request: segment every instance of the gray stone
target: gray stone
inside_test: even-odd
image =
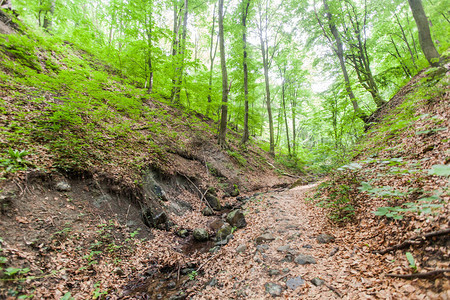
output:
[[[295,263],[302,265],[307,264],[316,264],[316,260],[312,256],[303,254],[300,254],[294,259]]]
[[[218,282],[217,277],[216,279],[215,277],[211,279],[207,284],[207,285],[212,287],[216,286]]]
[[[257,237],[255,241],[257,245],[264,244],[262,243],[273,241],[271,240],[275,240],[275,238],[272,234],[268,233],[266,233]]]
[[[110,195],[106,194],[97,198],[93,201],[93,205],[97,208],[101,208],[101,206],[105,203],[112,201],[112,197]]]
[[[56,189],[57,190],[61,192],[66,192],[71,191],[71,187],[70,184],[64,181],[59,181],[61,182],[56,183],[55,187]]]
[[[307,244],[302,246],[304,248],[310,249],[313,247],[311,245]]]
[[[216,253],[218,250],[219,252],[220,246],[216,246],[211,248],[208,250],[210,253]]]
[[[145,224],[149,227],[153,227],[155,228],[168,230],[169,228],[169,221],[168,217],[166,213],[162,208],[158,207],[150,208],[152,207],[146,207],[142,212],[142,217],[144,224]]]
[[[327,234],[321,234],[316,237],[318,238],[316,238],[319,243],[326,243],[333,242],[335,239],[335,237],[331,235]]]
[[[234,210],[227,215],[227,222],[231,224],[231,226],[234,226],[238,228],[242,228],[246,226],[247,223],[246,222],[244,214],[242,210]]]
[[[257,245],[256,250],[262,253],[266,251],[269,247],[267,244],[263,244],[261,245]]]
[[[283,268],[282,271],[283,273],[287,273],[291,270],[288,268]]]
[[[214,215],[214,213],[212,209],[207,206],[208,207],[206,207],[202,210],[202,214],[205,216],[210,216]]]
[[[304,284],[306,282],[300,277],[302,276],[297,276],[299,277],[292,278],[286,281],[286,286],[291,289],[294,290],[298,287]]]
[[[221,210],[222,207],[221,206],[219,199],[211,193],[209,191],[205,196],[206,199],[210,205],[212,209],[218,211],[216,210]]]
[[[283,259],[280,261],[285,262],[292,262],[294,260],[294,256],[292,254],[288,253],[287,253]]]
[[[221,241],[226,240],[228,236],[232,233],[232,228],[229,223],[224,223],[221,228],[217,231],[216,237],[216,241]]]
[[[175,289],[176,287],[176,283],[172,281],[168,283],[167,286],[168,289]]]
[[[282,286],[275,283],[273,283],[269,282],[271,283],[267,283],[263,286],[265,286],[265,291],[271,295],[273,297],[277,297],[281,295],[283,289]]]
[[[316,286],[320,286],[324,284],[324,281],[318,278],[315,278],[311,280],[311,283]]]
[[[198,241],[205,241],[209,239],[209,235],[206,229],[202,228],[195,228],[193,232],[194,239]]]
[[[237,254],[238,253],[242,253],[246,251],[247,250],[247,246],[244,244],[239,245],[236,249]]]
[[[290,245],[283,245],[285,246],[281,246],[277,248],[277,251],[280,252],[286,252],[290,250]]]
[[[280,271],[275,269],[271,269],[270,271],[269,269],[269,275],[272,276],[279,275],[280,273]]]

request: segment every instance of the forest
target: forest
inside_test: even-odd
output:
[[[450,299],[450,61],[450,13],[447,1],[441,0],[284,0],[0,0],[0,299],[169,299],[446,299]]]
[[[52,38],[66,40],[95,55],[113,67],[131,83],[146,90],[151,97],[197,111],[215,120],[220,120],[219,141],[226,143],[225,131],[226,125],[242,131],[242,143],[246,142],[250,136],[268,141],[267,150],[292,166],[308,163],[325,172],[330,165],[344,163],[352,146],[363,134],[371,113],[390,99],[411,77],[428,64],[420,43],[417,26],[409,5],[404,1],[231,1],[227,3],[212,1],[146,1],[142,0],[122,1],[18,1],[12,1],[17,13],[32,26],[48,33]],[[431,38],[440,54],[449,47],[448,29],[449,21],[446,1],[428,1],[410,1],[412,5],[423,5],[427,14]]]

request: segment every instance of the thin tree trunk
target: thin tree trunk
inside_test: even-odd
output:
[[[227,118],[227,114],[228,110],[227,111],[228,93],[228,81],[226,64],[225,53],[224,33],[223,20],[224,17],[223,12],[223,6],[224,0],[219,0],[219,42],[220,54],[222,77],[222,95],[221,118],[219,133],[218,142],[222,147],[226,147]]]
[[[216,56],[219,37],[217,37],[215,46],[213,51],[214,40],[215,22],[216,17],[215,13],[216,9],[216,3],[214,3],[213,16],[213,21],[211,31],[210,53],[209,54],[210,58],[210,62],[208,92],[208,97],[207,95],[208,102],[206,112],[207,117],[209,114],[211,104],[212,100],[212,85],[213,73],[214,61]]]
[[[249,114],[248,91],[248,77],[247,54],[247,39],[246,35],[247,31],[246,22],[247,17],[250,3],[250,0],[247,0],[247,3],[242,13],[243,38],[243,62],[244,84],[244,104],[245,108],[244,121],[244,132],[241,141],[242,144],[245,144],[249,139],[249,128],[248,124]]]

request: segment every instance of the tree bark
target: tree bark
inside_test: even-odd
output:
[[[242,144],[245,144],[249,139],[249,130],[248,121],[249,117],[248,88],[248,77],[247,54],[247,38],[246,36],[247,32],[246,21],[250,4],[250,0],[243,0],[247,2],[243,9],[242,15],[243,37],[243,58],[244,92],[244,105],[245,109],[244,120],[244,129],[243,127],[244,132],[241,141]]]
[[[341,69],[344,77],[345,83],[345,88],[348,96],[353,106],[353,108],[357,116],[365,122],[368,118],[366,114],[362,110],[359,106],[356,98],[352,90],[348,73],[346,67],[345,63],[344,58],[343,44],[339,34],[332,15],[329,8],[326,0],[323,0],[325,10],[328,20],[328,25],[331,32],[334,38],[336,46],[337,47],[333,49],[338,57]]]
[[[222,95],[221,118],[219,133],[218,142],[222,147],[226,147],[227,116],[228,88],[228,81],[226,64],[225,53],[224,33],[223,20],[224,17],[223,12],[223,6],[224,0],[219,0],[219,9],[218,7],[219,15],[218,21],[219,29],[219,42],[220,54],[222,77]]]
[[[418,29],[419,37],[419,42],[422,50],[424,54],[430,65],[434,67],[439,66],[440,62],[440,56],[432,40],[427,18],[421,0],[408,0],[410,7]]]

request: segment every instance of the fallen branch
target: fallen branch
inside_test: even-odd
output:
[[[381,251],[375,251],[376,254],[380,254],[382,255],[395,250],[407,248],[410,245],[423,243],[424,241],[433,237],[439,236],[446,235],[450,234],[450,228],[447,228],[447,229],[436,231],[431,232],[426,234],[409,239],[401,243],[385,249]]]
[[[215,258],[219,256],[218,254],[220,253],[218,253],[212,256],[208,259],[201,265],[196,269],[196,272],[198,272],[204,267],[208,264]]]
[[[213,211],[213,209],[209,203],[205,198],[205,196],[208,191],[208,189],[207,188],[203,194],[200,189],[191,181],[189,177],[183,174],[182,174],[197,190],[200,193],[201,197],[201,201],[204,201],[209,208]]]
[[[386,276],[390,277],[406,279],[425,278],[429,278],[437,276],[442,274],[447,277],[444,273],[450,273],[450,269],[437,269],[439,270],[435,270],[428,272],[421,273],[405,274],[386,274]]]

